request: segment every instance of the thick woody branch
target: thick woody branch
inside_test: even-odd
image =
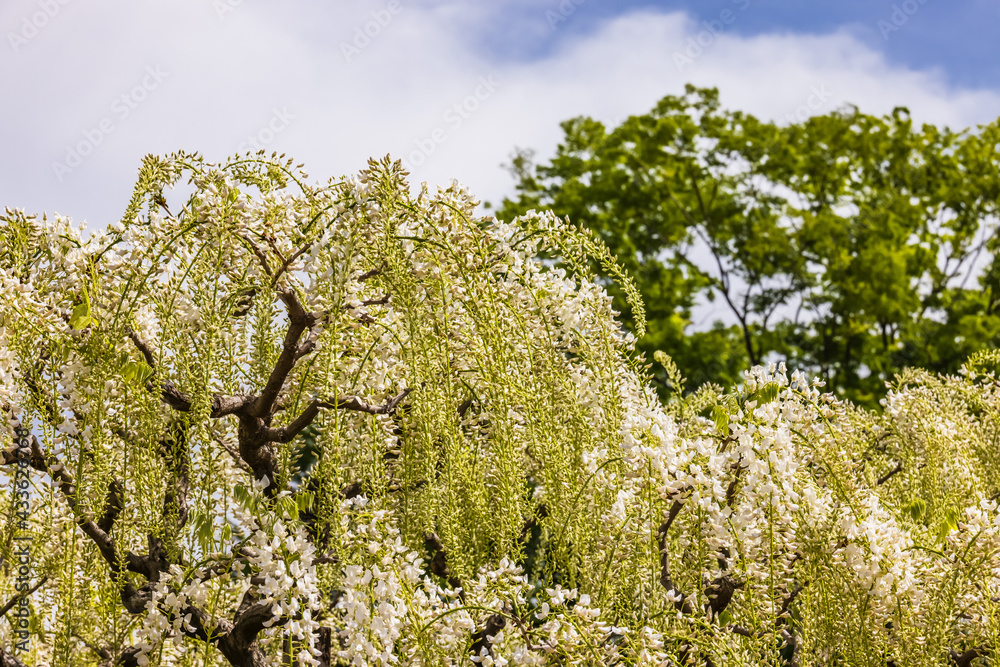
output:
[[[979,647],[971,648],[960,654],[955,649],[950,649],[949,653],[952,660],[957,667],[970,667],[973,662],[978,658],[987,656],[990,652],[986,647],[981,646]]]
[[[257,635],[264,629],[267,622],[273,619],[272,609],[273,604],[260,601],[252,591],[247,591],[242,600],[230,628],[218,641],[218,648],[233,665],[255,667],[264,665],[264,655],[257,642]],[[274,625],[281,625],[288,620],[280,619]]]
[[[413,389],[406,389],[382,405],[374,405],[364,402],[356,396],[349,396],[326,400],[315,400],[295,419],[284,427],[276,428],[268,427],[263,430],[264,437],[269,441],[286,443],[292,440],[315,420],[320,410],[326,408],[356,411],[374,415],[383,414],[391,414]]]
[[[129,338],[143,357],[146,364],[155,370],[157,367],[156,359],[151,349],[133,329],[128,328],[126,332]]]
[[[210,418],[218,418],[241,413],[258,398],[252,395],[226,395],[218,394],[213,396],[211,403]],[[162,381],[162,401],[179,412],[188,413],[192,408],[192,400],[185,393],[180,390],[170,381]]]
[[[27,667],[25,664],[2,648],[0,648],[0,667]]]
[[[123,650],[118,659],[114,664],[117,667],[141,667],[138,658],[140,652],[140,648],[132,646]]]
[[[705,592],[708,599],[708,606],[715,617],[722,613],[728,607],[732,600],[735,591],[742,588],[746,585],[729,575],[723,575],[715,580],[705,587]]]
[[[492,639],[495,635],[506,627],[506,617],[500,614],[491,614],[487,619],[484,627],[473,635],[473,643],[470,649],[470,653],[475,657],[481,656],[485,654],[492,655]]]
[[[425,546],[430,554],[431,558],[428,568],[431,573],[446,580],[451,587],[455,589],[459,589],[463,588],[462,583],[450,570],[447,560],[447,551],[436,532],[429,532],[425,534]]]
[[[101,555],[109,566],[112,580],[121,586],[121,597],[123,604],[130,613],[140,613],[145,607],[146,602],[149,598],[149,591],[138,591],[124,574],[124,570],[145,573],[143,559],[132,552],[125,552],[124,562],[119,558],[114,541],[102,528],[79,509],[76,484],[70,474],[53,454],[46,455],[37,438],[33,434],[27,437],[29,443],[28,460],[31,467],[40,472],[47,474],[58,487],[74,516],[77,524],[88,538],[94,543]],[[19,450],[9,451],[4,450],[3,464],[17,463],[19,456]],[[15,418],[13,421],[16,428],[20,427],[20,421]]]
[[[106,533],[110,534],[113,526],[124,506],[123,501],[123,486],[120,480],[115,479],[110,482],[104,505],[104,512],[98,521],[98,527]]]
[[[681,500],[674,500],[665,520],[658,530],[660,561],[661,570],[660,577],[660,583],[670,595],[679,596],[674,602],[675,609],[684,613],[692,613],[694,609],[689,600],[676,588],[671,579],[669,567],[669,554],[667,546],[667,538],[669,529],[683,506]]]
[[[287,307],[289,322],[281,353],[260,396],[249,407],[249,414],[256,418],[264,418],[272,414],[274,406],[288,376],[300,355],[299,341],[304,332],[311,328],[318,319],[315,314],[306,310],[293,288],[283,288],[278,291],[279,297]]]

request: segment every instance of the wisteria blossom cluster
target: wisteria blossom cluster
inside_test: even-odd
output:
[[[1000,354],[982,353],[953,378],[910,371],[893,382],[881,413],[865,412],[822,392],[822,384],[776,364],[749,370],[739,388],[686,391],[666,351],[657,354],[675,392],[664,404],[648,382],[649,365],[632,347],[642,330],[642,302],[607,250],[584,230],[543,211],[505,222],[477,214],[477,201],[459,186],[411,189],[398,162],[374,161],[358,176],[317,185],[285,158],[250,155],[211,165],[193,154],[146,159],[123,221],[89,233],[64,219],[8,210],[0,219],[0,400],[5,424],[1,587],[11,614],[26,594],[31,641],[20,651],[14,625],[0,626],[0,664],[8,665],[300,665],[988,665],[997,646],[1000,591]],[[618,321],[596,266],[619,281],[640,327],[628,332]],[[31,469],[27,501],[13,483],[18,465]]]

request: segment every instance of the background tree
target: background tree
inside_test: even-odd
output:
[[[880,119],[847,109],[786,126],[763,122],[747,114],[720,109],[717,91],[688,87],[685,95],[664,97],[649,114],[634,116],[610,130],[592,119],[578,118],[563,123],[565,137],[551,162],[533,165],[530,152],[520,152],[513,161],[518,197],[505,200],[499,214],[503,218],[544,206],[596,232],[633,274],[645,299],[649,334],[639,344],[641,350],[666,349],[695,386],[709,380],[726,386],[737,380],[742,367],[777,358],[825,378],[840,394],[874,406],[894,372],[912,364],[952,373],[970,352],[998,343],[992,281],[1000,182],[1000,131],[998,123],[957,133],[927,125],[916,129],[904,108]],[[722,304],[729,327],[718,322],[706,332],[691,325],[692,306],[712,301]],[[628,321],[628,308],[620,299],[617,305]]]

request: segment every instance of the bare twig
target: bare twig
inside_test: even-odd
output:
[[[282,274],[287,271],[294,261],[311,248],[312,244],[310,243],[303,246],[284,261],[275,274],[271,282],[271,287],[275,288]]]
[[[220,445],[230,456],[236,465],[246,471],[250,470],[249,468],[239,455],[238,451],[229,445],[219,436],[213,433],[212,436],[216,443]]]
[[[382,268],[380,267],[378,268],[372,269],[361,274],[357,279],[360,282],[364,282],[368,280],[373,277],[380,275],[382,272]]]
[[[240,235],[239,237],[248,244],[256,257],[266,275],[270,277],[273,274],[266,256],[264,253],[255,243],[245,236]]]
[[[877,485],[881,486],[887,482],[895,475],[902,471],[903,469],[902,463],[898,463],[896,467],[891,470],[877,480]]]

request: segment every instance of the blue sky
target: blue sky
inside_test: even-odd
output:
[[[593,30],[612,17],[643,9],[669,12],[684,11],[698,22],[717,20],[724,11],[731,10],[739,18],[725,27],[727,32],[748,36],[786,32],[802,35],[819,35],[846,29],[866,44],[884,54],[890,63],[917,69],[942,68],[952,83],[963,86],[1000,88],[1000,3],[990,0],[914,0],[908,2],[885,2],[868,0],[816,1],[748,0],[696,0],[661,2],[630,0],[607,2],[588,0],[577,5],[568,30],[575,32]],[[530,60],[556,48],[556,44],[546,38],[545,31],[536,32],[529,27],[531,23],[548,26],[535,7],[527,6],[484,36],[490,49],[499,57]]]
[[[942,68],[954,84],[975,87],[1000,87],[1000,2],[985,0],[927,0],[923,3],[885,3],[866,0],[844,0],[840,2],[788,2],[756,0],[755,10],[746,12],[746,21],[734,27],[737,32],[756,34],[785,30],[800,33],[822,33],[846,28],[872,47],[885,54],[889,62],[915,69]],[[715,0],[701,3],[691,2],[681,3],[689,10],[706,18],[726,3]],[[906,22],[898,26],[893,23],[894,8],[909,9],[915,5],[920,8],[910,14],[903,10]]]
[[[0,205],[63,214],[97,227],[117,219],[127,203],[142,156],[185,149],[215,160],[259,147],[296,157],[318,181],[359,171],[370,157],[389,154],[405,161],[415,183],[445,184],[456,178],[485,200],[497,201],[513,189],[504,166],[515,147],[532,148],[544,159],[560,140],[559,122],[584,113],[611,124],[649,110],[663,95],[682,93],[685,83],[718,87],[723,105],[785,123],[854,103],[867,113],[884,114],[903,104],[918,121],[963,128],[1000,117],[1000,4],[995,0],[784,2],[761,0],[707,0],[703,2],[648,2],[596,0],[356,0],[334,3],[315,0],[154,0],[132,3],[100,0],[6,0],[0,4],[0,148]],[[705,24],[726,19],[722,29],[711,35]],[[878,21],[893,25],[899,28],[882,36]]]

